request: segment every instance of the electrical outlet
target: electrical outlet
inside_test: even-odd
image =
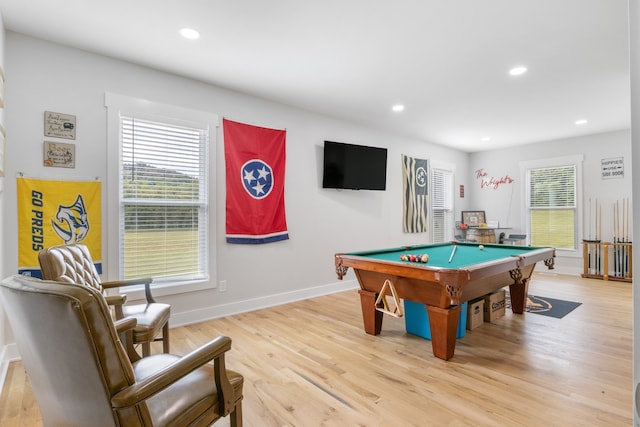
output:
[[[227,290],[227,281],[225,280],[221,280],[219,283],[219,291],[222,292],[226,292]]]

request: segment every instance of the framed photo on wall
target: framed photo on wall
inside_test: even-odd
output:
[[[75,145],[73,144],[60,143],[56,142],[45,141],[44,143],[43,162],[44,166],[52,167],[75,168]]]
[[[470,227],[477,227],[481,224],[486,222],[485,211],[462,211],[462,223]]]
[[[76,116],[74,115],[64,114],[55,112],[45,111],[44,114],[44,135],[47,137],[53,137],[76,140]]]

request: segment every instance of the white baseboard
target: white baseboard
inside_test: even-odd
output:
[[[3,347],[0,352],[0,393],[1,395],[6,379],[9,365],[12,361],[19,360],[20,356],[17,347],[15,343],[11,343]]]
[[[213,319],[275,306],[316,297],[358,288],[357,280],[346,280],[326,285],[273,295],[221,305],[185,312],[176,313],[171,315],[171,327],[182,326],[205,321]]]

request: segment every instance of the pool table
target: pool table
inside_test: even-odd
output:
[[[448,360],[454,355],[459,314],[461,304],[509,285],[512,313],[522,314],[525,308],[529,281],[536,263],[542,261],[550,269],[554,267],[555,248],[452,242],[357,252],[335,254],[335,268],[339,279],[343,278],[349,267],[353,268],[361,289],[359,289],[365,332],[377,336],[381,330],[386,298],[395,294],[398,299],[405,299],[425,305],[429,317],[433,354],[440,359]],[[427,263],[400,260],[402,255],[421,255],[428,254]],[[384,285],[384,299],[378,299]]]

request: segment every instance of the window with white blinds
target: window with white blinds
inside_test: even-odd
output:
[[[452,171],[431,167],[431,174],[431,241],[434,243],[449,241],[453,240],[454,228],[454,208],[453,185],[453,173]]]
[[[528,210],[531,246],[549,246],[561,249],[575,250],[577,246],[576,232],[577,228],[577,166],[572,164],[549,167],[532,168],[527,170],[527,176]]]
[[[209,128],[197,128],[127,116],[120,116],[120,221],[119,225],[120,239],[120,278],[146,277],[163,278],[177,280],[208,279],[208,149]]]

